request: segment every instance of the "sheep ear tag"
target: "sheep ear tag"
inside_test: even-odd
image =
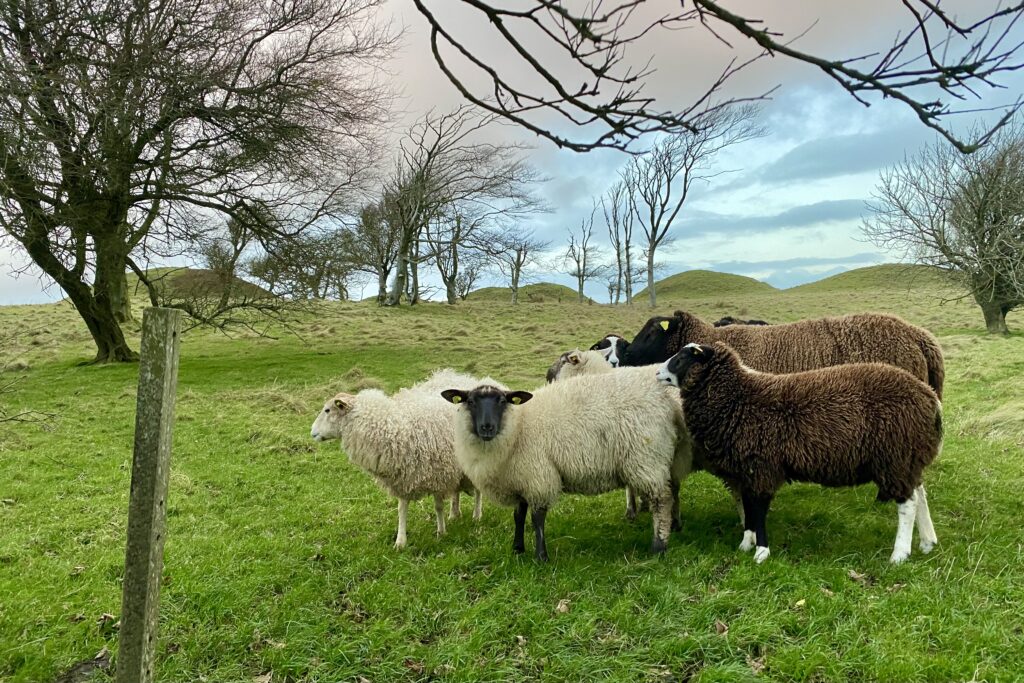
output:
[[[451,397],[451,401],[453,404],[457,404],[461,402],[463,397],[456,395]]]
[[[668,331],[669,325],[670,324],[668,320],[665,320],[661,321],[660,326],[663,330]]]
[[[334,404],[338,409],[342,409],[342,411],[345,407],[345,403],[340,399],[335,399]]]
[[[522,398],[518,396],[515,396],[511,397],[510,402],[514,405],[518,405],[522,403]]]

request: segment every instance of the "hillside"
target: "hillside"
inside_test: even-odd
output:
[[[890,263],[854,269],[812,282],[787,289],[785,292],[822,293],[842,291],[928,289],[943,289],[949,286],[949,282],[942,272],[933,267],[909,264],[894,264]]]
[[[188,295],[208,295],[220,292],[220,284],[214,271],[206,269],[167,267],[147,270],[147,277],[170,295],[177,297]],[[274,296],[268,291],[257,285],[236,277],[236,292],[250,298],[266,298]],[[128,273],[127,278],[128,287],[132,296],[146,296],[146,291],[134,273]]]
[[[523,303],[560,302],[575,302],[578,298],[577,292],[569,287],[554,283],[542,282],[519,287],[519,301]],[[471,291],[466,301],[508,303],[511,299],[510,289],[506,287],[486,287]]]
[[[711,297],[722,295],[751,294],[764,294],[776,291],[771,285],[746,276],[703,270],[691,270],[672,275],[655,283],[656,292],[659,299],[689,299]],[[633,294],[635,300],[639,300],[647,296],[647,287]]]

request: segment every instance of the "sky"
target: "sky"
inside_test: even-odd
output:
[[[853,268],[897,260],[898,255],[885,252],[863,239],[860,231],[866,207],[881,171],[935,139],[935,133],[919,122],[905,106],[875,98],[868,108],[857,102],[836,84],[812,67],[788,59],[763,60],[728,81],[726,96],[754,95],[779,86],[763,106],[760,120],[768,136],[729,148],[717,157],[714,168],[722,174],[695,189],[671,231],[674,241],[658,252],[664,275],[696,268],[747,275],[781,288],[793,286]],[[590,215],[593,200],[615,182],[627,156],[609,149],[585,154],[566,151],[511,126],[497,126],[493,139],[523,141],[533,146],[527,157],[548,179],[537,191],[554,210],[530,219],[526,225],[551,244],[543,267],[532,273],[530,279],[575,284],[559,267],[568,231]],[[829,58],[846,57],[884,47],[900,28],[906,28],[908,16],[896,0],[868,0],[858,3],[815,3],[817,24],[806,13],[807,2],[780,0],[767,11],[753,0],[726,2],[732,11],[764,16],[770,26],[793,36],[809,28],[796,46]],[[387,67],[397,93],[397,130],[410,124],[430,110],[447,111],[461,104],[461,98],[430,57],[427,28],[410,0],[391,0],[386,9],[404,30],[402,46]],[[654,33],[632,57],[639,63],[650,57],[655,71],[647,86],[662,105],[683,104],[705,88],[734,53],[700,29]],[[30,268],[19,276],[10,272],[25,263],[18,254],[0,247],[0,304],[50,302],[62,294]],[[479,25],[464,20],[453,0],[430,0],[432,9],[498,65],[513,69],[514,57],[502,53]],[[1024,92],[1024,76],[1002,77],[1006,89],[972,105],[989,106],[1010,103]],[[942,5],[967,14],[992,3],[963,0]],[[599,301],[607,301],[607,288],[602,280],[587,285],[587,294]],[[594,236],[610,258],[606,232],[598,211]],[[957,123],[963,129],[983,115],[964,115]],[[739,55],[749,54],[743,43],[735,39]],[[650,7],[664,6],[664,0],[651,0]]]

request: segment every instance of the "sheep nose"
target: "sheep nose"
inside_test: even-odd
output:
[[[497,430],[495,425],[485,424],[480,425],[478,432],[480,437],[485,440],[491,440],[496,436]]]

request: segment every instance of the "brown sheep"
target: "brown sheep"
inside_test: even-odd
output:
[[[677,310],[673,317],[650,318],[627,348],[621,364],[628,366],[648,365],[665,361],[689,343],[710,344],[718,341],[725,342],[753,369],[775,373],[799,372],[848,363],[880,362],[904,369],[928,384],[941,399],[944,379],[944,363],[940,346],[932,334],[895,316],[883,314],[855,314],[767,326],[733,325],[717,328],[689,313]]]
[[[788,481],[812,482],[832,487],[876,483],[880,501],[894,500],[899,504],[898,529],[891,561],[898,564],[909,556],[916,515],[921,552],[929,552],[936,542],[921,473],[940,452],[942,441],[941,403],[932,389],[904,370],[880,363],[847,364],[798,373],[777,375],[756,371],[744,366],[735,351],[719,341],[712,346],[689,344],[665,363],[658,372],[659,381],[680,387],[688,428],[706,469],[740,489],[745,511],[745,530],[740,549],[746,552],[756,546],[755,561],[762,562],[769,556],[765,519],[773,496]]]

